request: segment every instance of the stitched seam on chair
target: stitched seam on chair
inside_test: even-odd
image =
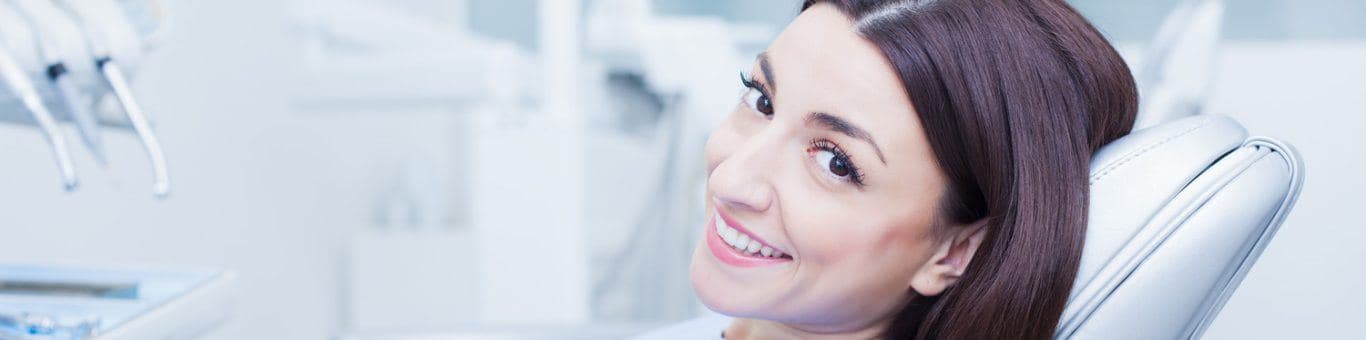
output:
[[[1245,165],[1238,166],[1237,170],[1224,175],[1224,180],[1218,181],[1215,187],[1205,189],[1204,193],[1197,195],[1197,201],[1185,206],[1176,216],[1168,220],[1153,238],[1149,238],[1140,243],[1132,239],[1125,243],[1121,250],[1133,246],[1141,247],[1139,254],[1116,269],[1122,271],[1121,275],[1110,281],[1104,282],[1096,296],[1081,312],[1085,315],[1071,330],[1073,332],[1090,319],[1094,312],[1100,308],[1139,268],[1146,264],[1153,253],[1175,233],[1181,229],[1200,209],[1221,193],[1229,184],[1245,175],[1248,168],[1255,164],[1255,160],[1248,160]],[[1172,206],[1164,206],[1163,210],[1168,209]]]
[[[1154,142],[1135,151],[1129,153],[1119,160],[1111,163],[1103,168],[1104,170],[1093,177],[1089,183],[1093,185],[1113,172],[1131,162],[1135,159],[1158,147],[1171,142],[1171,141],[1189,134],[1199,129],[1209,126],[1215,119],[1208,115],[1206,118],[1194,126],[1159,141]],[[1090,299],[1098,299],[1095,304],[1088,307],[1084,307],[1075,313],[1087,316],[1080,316],[1082,321],[1089,318],[1089,313],[1093,312],[1101,302],[1108,298],[1108,293],[1098,292],[1093,292],[1093,294],[1100,294],[1100,296],[1095,296]],[[1095,280],[1100,279],[1098,276],[1087,282],[1086,286],[1090,286],[1096,284]],[[1068,328],[1072,331],[1080,324],[1069,323]],[[1122,248],[1128,247],[1135,240],[1129,239]],[[1105,268],[1110,266],[1105,266],[1099,270],[1104,273]]]
[[[1183,131],[1179,133],[1144,147],[1130,154],[1113,164],[1105,168],[1102,172],[1097,174],[1090,180],[1090,184],[1094,184],[1098,182],[1109,174],[1149,151],[1176,139],[1191,133],[1197,130],[1208,126],[1215,120],[1211,118],[1204,121],[1200,124]]]

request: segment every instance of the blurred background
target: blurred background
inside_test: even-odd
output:
[[[626,335],[702,314],[687,280],[687,266],[703,217],[701,148],[708,132],[735,105],[740,89],[736,77],[799,10],[797,0],[236,0],[164,0],[164,11],[128,62],[133,92],[153,123],[172,183],[164,200],[152,195],[153,173],[137,130],[116,115],[104,116],[104,167],[74,138],[68,142],[81,185],[65,192],[48,144],[13,96],[0,95],[0,261],[44,264],[185,266],[229,269],[236,274],[230,318],[202,335],[207,339],[365,339],[430,334],[454,335],[515,329],[560,334]],[[1226,2],[1217,52],[1211,58],[1202,110],[1236,117],[1254,134],[1277,137],[1296,145],[1306,159],[1308,178],[1298,206],[1207,333],[1210,339],[1366,338],[1366,265],[1366,223],[1359,218],[1366,154],[1357,146],[1366,117],[1366,0],[1242,0]],[[1125,1],[1071,0],[1117,45],[1138,71],[1176,0]],[[77,136],[72,124],[62,124],[65,135]],[[117,0],[124,7],[149,1]]]

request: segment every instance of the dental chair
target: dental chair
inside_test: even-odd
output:
[[[1137,76],[1145,94],[1134,132],[1099,149],[1091,161],[1089,223],[1082,256],[1074,287],[1054,337],[1061,339],[1194,339],[1202,335],[1268,244],[1296,200],[1303,182],[1303,164],[1291,146],[1266,137],[1250,137],[1241,125],[1227,116],[1200,114],[1210,92],[1224,4],[1222,0],[1183,0],[1163,24]]]
[[[1245,129],[1231,118],[1217,115],[1195,115],[1136,131],[1100,149],[1092,159],[1090,176],[1091,198],[1086,242],[1075,284],[1055,337],[1062,339],[1175,339],[1200,338],[1276,232],[1298,196],[1303,178],[1303,164],[1291,146],[1266,137],[1249,137]]]

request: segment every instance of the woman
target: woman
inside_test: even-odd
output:
[[[709,222],[690,266],[693,286],[704,305],[723,315],[656,332],[653,336],[743,339],[868,339],[1042,339],[1051,337],[1065,304],[1077,269],[1087,217],[1089,158],[1097,148],[1127,133],[1133,124],[1137,97],[1130,71],[1108,42],[1063,0],[807,0],[800,14],[758,58],[754,69],[740,81],[749,89],[738,106],[707,142]]]

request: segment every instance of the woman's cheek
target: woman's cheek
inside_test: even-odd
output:
[[[796,195],[789,195],[784,201],[784,209],[789,215],[785,220],[797,254],[805,264],[834,263],[867,248],[868,234],[859,232],[867,229],[857,227],[858,222],[848,209],[818,198],[830,198],[830,193],[823,193],[807,191]]]

